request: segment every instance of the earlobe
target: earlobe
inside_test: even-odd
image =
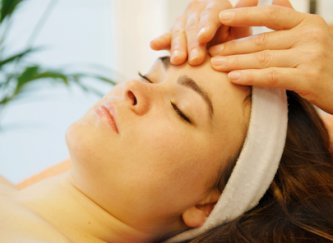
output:
[[[185,224],[187,226],[191,228],[197,228],[201,226],[205,221],[207,216],[206,216],[205,212],[195,206],[188,209],[183,213],[182,217]]]
[[[220,193],[215,191],[209,194],[206,198],[196,205],[192,207],[187,209],[182,215],[183,221],[184,222],[186,226],[193,228],[197,228],[203,225],[207,218],[209,216],[215,205],[218,200]]]

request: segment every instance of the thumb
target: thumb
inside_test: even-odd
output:
[[[250,7],[258,5],[258,0],[239,0],[235,7],[237,8],[244,7]]]
[[[289,0],[273,0],[272,4],[275,5],[277,5],[286,7],[294,9],[293,8],[293,7]]]

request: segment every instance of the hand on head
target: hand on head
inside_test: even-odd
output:
[[[193,1],[171,31],[163,36],[152,41],[151,45],[153,49],[171,49],[172,63],[177,65],[184,63],[188,58],[190,65],[199,65],[205,60],[207,47],[212,57],[211,61],[213,68],[219,71],[229,72],[229,79],[236,84],[283,88],[297,92],[301,96],[329,113],[333,113],[333,53],[328,50],[333,50],[333,34],[326,23],[320,16],[297,12],[293,10],[288,0],[274,0],[272,6],[259,7],[256,0],[240,0],[235,8],[231,8],[231,4],[227,1],[209,0],[205,1]],[[249,37],[251,26],[265,26],[274,30],[273,31]]]
[[[237,38],[245,37],[251,34],[249,27],[230,27],[221,23],[219,19],[219,13],[223,10],[232,8],[232,6],[228,0],[206,0],[202,1],[191,1],[191,2],[183,14],[183,15],[178,18],[171,31],[155,39],[150,43],[153,50],[170,50],[171,54],[171,63],[175,65],[183,64],[187,59],[191,65],[199,65],[204,62],[207,54],[207,46],[223,42]],[[259,0],[240,0],[236,6],[237,7],[255,6]]]

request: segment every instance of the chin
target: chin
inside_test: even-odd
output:
[[[86,126],[88,125],[79,121],[69,126],[66,132],[66,142],[70,157],[73,163],[77,162],[82,163],[86,163],[93,158],[94,154],[97,154],[94,150],[96,147],[96,135],[95,137],[96,132],[92,131],[93,130],[91,126]]]
[[[70,157],[73,163],[79,165],[84,165],[89,167],[89,169],[100,169],[105,167],[119,155],[119,144],[116,144],[117,140],[115,140],[113,136],[107,133],[99,127],[91,124],[85,120],[79,120],[71,125],[67,130],[66,135],[66,142]]]

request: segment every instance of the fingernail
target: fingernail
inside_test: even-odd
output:
[[[227,11],[224,11],[219,14],[219,17],[221,21],[223,21],[227,22],[231,20],[233,20],[231,19],[235,16],[235,12],[234,11],[230,11],[231,10]]]
[[[193,61],[197,58],[199,57],[199,50],[195,48],[191,51],[190,56],[190,60]]]
[[[227,64],[227,62],[226,58],[220,57],[213,57],[211,60],[212,65],[216,67],[225,67]]]
[[[219,44],[221,45],[214,46],[209,49],[209,52],[211,56],[212,56],[216,55],[221,54],[224,49],[224,45],[223,44]]]
[[[198,37],[200,37],[206,33],[207,32],[207,28],[203,27],[203,29],[202,27],[198,34]]]
[[[241,80],[241,73],[239,72],[230,72],[228,75],[229,79],[234,82],[240,82]]]
[[[177,50],[176,50],[172,52],[171,61],[172,63],[177,61],[177,59],[179,59],[181,57],[182,53],[181,51]]]

